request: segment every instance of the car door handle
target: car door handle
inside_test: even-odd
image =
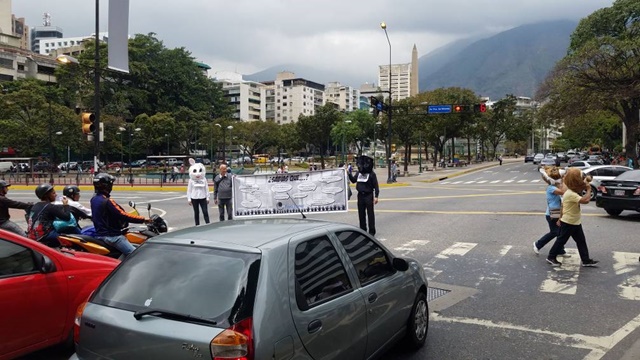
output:
[[[376,293],[372,293],[368,295],[368,302],[370,303],[374,303],[377,299],[378,297]]]
[[[308,331],[310,334],[314,333],[318,331],[322,328],[322,323],[321,321],[316,319],[316,320],[311,321],[308,326]]]

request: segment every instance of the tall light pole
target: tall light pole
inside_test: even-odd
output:
[[[342,162],[344,165],[345,161],[345,140],[346,126],[347,125],[343,126],[342,139]],[[347,120],[343,123],[348,124],[352,123],[351,122],[351,120]]]
[[[376,160],[377,142],[377,138],[376,134],[377,126],[382,124],[381,123],[380,121],[379,121],[374,124],[374,133],[373,154],[373,158],[374,160],[373,167],[375,170],[376,164]]]
[[[165,133],[165,137],[167,141],[167,150],[166,155],[169,155],[170,153],[169,135],[170,134]]]
[[[95,0],[95,42],[94,65],[94,100],[95,130],[96,134],[94,136],[94,165],[95,173],[98,174],[98,167],[100,151],[100,77],[100,51],[99,22],[99,0]]]
[[[224,127],[218,123],[214,124],[219,127],[222,130],[223,134],[223,150],[222,148],[223,156],[223,163],[226,163],[226,130],[232,130],[233,128],[234,127],[230,125],[226,127]]]
[[[391,88],[392,74],[392,57],[391,59],[392,51],[391,44],[388,36],[386,23],[381,21],[380,27],[384,30],[389,46],[389,65],[388,74],[389,80],[388,86],[389,102],[387,110],[388,120],[387,143],[386,154],[387,158],[387,162],[388,176],[387,183],[391,183],[391,140],[392,132],[391,128],[392,124],[392,92]]]

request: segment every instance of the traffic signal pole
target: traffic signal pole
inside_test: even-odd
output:
[[[94,173],[99,173],[98,168],[100,149],[100,72],[100,62],[99,43],[100,39],[99,34],[99,0],[95,0],[95,45],[94,68],[94,112],[95,116],[94,145]]]

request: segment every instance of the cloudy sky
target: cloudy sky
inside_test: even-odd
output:
[[[321,70],[340,69],[368,81],[377,81],[377,65],[388,63],[389,49],[380,21],[385,21],[392,46],[392,62],[397,63],[410,62],[413,43],[417,45],[420,56],[457,39],[497,32],[525,24],[549,20],[578,20],[603,7],[611,6],[615,0],[372,0],[181,0],[130,0],[130,34],[155,32],[167,47],[185,47],[197,59],[210,65],[213,73],[220,71],[236,71],[243,74],[250,74],[272,66],[287,64],[301,64]],[[51,13],[52,25],[63,28],[65,37],[90,35],[94,30],[95,0],[13,0],[13,13],[19,17],[25,17],[29,26],[41,25],[43,12]],[[101,0],[101,31],[107,31],[107,0]]]

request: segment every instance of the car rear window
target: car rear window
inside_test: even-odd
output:
[[[175,312],[215,321],[222,327],[232,325],[241,320],[252,315],[260,264],[260,254],[230,251],[217,249],[165,244],[147,244],[138,250],[111,275],[96,292],[91,300],[93,303],[135,312],[140,310],[155,309]]]
[[[640,181],[640,170],[634,170],[630,171],[627,171],[623,173],[616,177],[616,180],[633,181]]]

